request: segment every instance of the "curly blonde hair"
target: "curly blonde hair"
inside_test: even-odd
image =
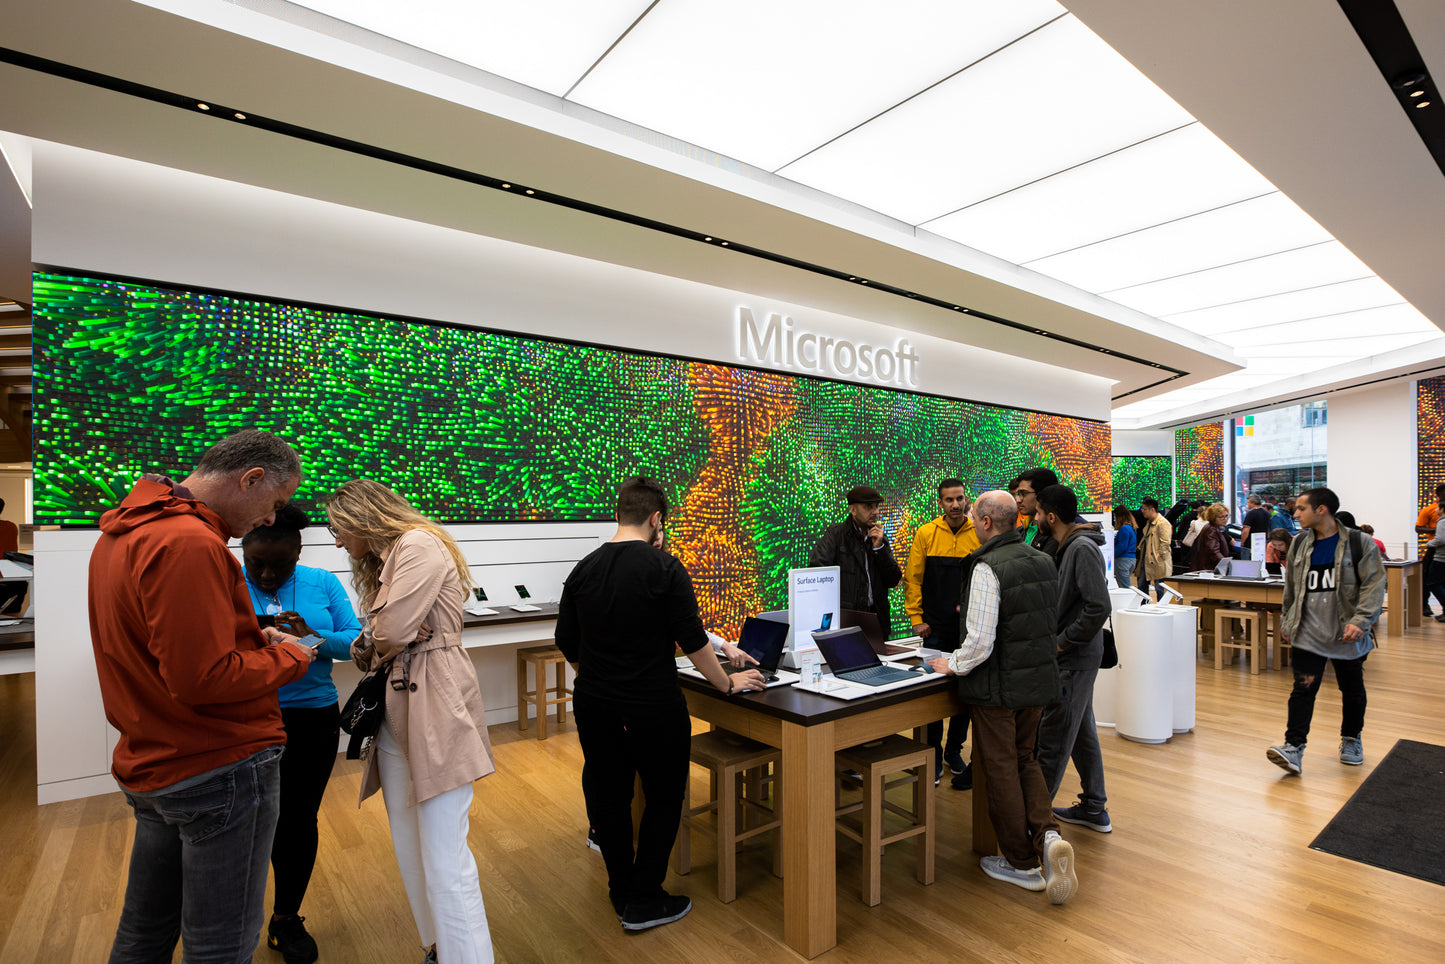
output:
[[[365,542],[368,550],[364,557],[351,557],[352,582],[365,607],[369,605],[380,586],[381,556],[401,535],[417,528],[435,535],[449,551],[462,584],[469,589],[472,585],[468,565],[458,545],[444,527],[422,514],[404,498],[389,487],[370,479],[355,479],[344,484],[324,502],[331,526],[357,536]]]

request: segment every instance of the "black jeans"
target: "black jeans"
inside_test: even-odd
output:
[[[271,852],[271,862],[275,879],[273,910],[278,917],[298,914],[313,870],[318,846],[317,814],[337,756],[339,736],[339,708],[334,704],[328,707],[282,707],[282,715],[287,737],[286,751],[280,765],[280,811]]]
[[[1288,703],[1288,717],[1285,742],[1297,746],[1304,746],[1307,740],[1317,695],[1321,685],[1326,664],[1332,665],[1342,698],[1342,720],[1340,732],[1342,737],[1359,737],[1362,731],[1367,701],[1363,677],[1363,667],[1368,655],[1353,659],[1332,659],[1296,647],[1290,655],[1295,682]]]
[[[940,720],[928,724],[926,730],[927,741],[935,750],[936,763],[944,763],[945,756],[960,752],[963,744],[967,739],[970,720],[969,710],[966,706],[961,712],[950,719],[948,727],[946,745],[944,741],[944,722]]]
[[[633,707],[574,692],[573,704],[579,739],[584,755],[583,788],[588,818],[608,870],[610,899],[619,913],[628,904],[660,897],[678,830],[685,787],[689,775],[691,722],[685,703]],[[645,803],[634,853],[631,815],[634,775],[641,780]]]

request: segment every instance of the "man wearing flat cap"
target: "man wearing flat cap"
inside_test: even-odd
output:
[[[838,566],[840,570],[840,607],[876,613],[885,636],[891,632],[888,591],[902,580],[902,572],[879,523],[881,495],[871,486],[859,485],[847,492],[849,518],[827,529],[810,554],[808,567]]]

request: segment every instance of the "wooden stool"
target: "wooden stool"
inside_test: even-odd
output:
[[[725,730],[715,730],[707,733],[693,735],[691,743],[691,762],[710,770],[711,795],[708,801],[696,807],[690,805],[690,778],[684,789],[684,799],[679,836],[674,851],[674,871],[680,875],[690,873],[690,830],[695,828],[715,835],[717,849],[718,899],[726,904],[736,899],[736,862],[738,846],[741,842],[771,830],[775,832],[772,843],[774,876],[782,876],[780,778],[781,751]],[[773,795],[771,808],[765,803],[766,790],[770,782]],[[702,818],[707,813],[716,813],[715,825]]]
[[[1225,649],[1251,652],[1251,674],[1258,674],[1265,651],[1264,633],[1260,611],[1243,608],[1220,608],[1215,615],[1214,652],[1216,669],[1222,669]],[[1233,636],[1234,622],[1239,622],[1245,633],[1243,641],[1236,641]],[[1226,633],[1226,627],[1231,631]]]
[[[840,751],[835,754],[835,769],[856,770],[862,775],[862,801],[857,803],[838,807],[836,813],[839,817],[856,812],[862,813],[862,827],[856,830],[843,820],[837,821],[837,830],[863,846],[861,897],[869,907],[881,903],[881,858],[883,847],[910,837],[922,835],[923,839],[918,849],[916,876],[926,886],[934,881],[935,830],[934,823],[934,754],[931,746],[896,735],[891,736]],[[887,790],[912,784],[912,808],[908,809],[886,800]],[[906,829],[890,835],[882,834],[885,812],[892,812],[908,819],[910,823]],[[908,770],[908,775],[889,782],[886,775]]]
[[[566,659],[558,647],[545,645],[519,649],[517,653],[517,719],[519,731],[523,733],[527,729],[529,703],[536,707],[538,740],[547,740],[547,708],[556,704],[557,725],[565,724],[566,706],[572,691],[566,686]],[[553,697],[547,697],[547,666],[557,665],[557,678]],[[534,669],[535,688],[529,691],[527,667],[529,663]]]

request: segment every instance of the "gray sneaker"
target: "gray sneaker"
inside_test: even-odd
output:
[[[1074,852],[1072,846],[1055,831],[1050,830],[1045,833],[1043,869],[1048,897],[1053,905],[1062,905],[1077,892],[1078,882],[1074,862]]]
[[[1278,766],[1295,775],[1300,775],[1302,768],[1302,755],[1305,748],[1304,745],[1296,746],[1292,744],[1286,743],[1279,746],[1272,746],[1267,751],[1267,758]]]
[[[1047,885],[1041,868],[1037,867],[1029,870],[1020,870],[1015,868],[1002,856],[986,856],[981,859],[980,865],[985,874],[994,879],[1014,884],[1024,889],[1036,892],[1044,891]]]
[[[1342,737],[1340,747],[1340,761],[1346,765],[1359,766],[1364,762],[1361,737]]]

